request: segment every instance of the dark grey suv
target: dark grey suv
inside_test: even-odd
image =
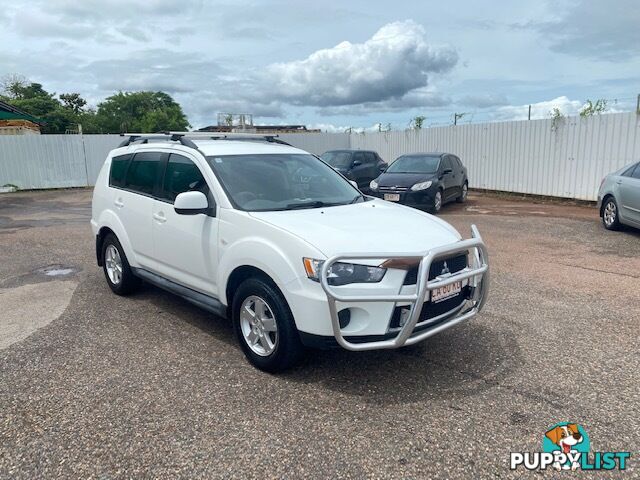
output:
[[[320,158],[349,179],[354,181],[358,184],[358,188],[362,191],[368,192],[369,188],[370,182],[379,176],[381,172],[385,170],[387,165],[375,151],[357,150],[346,150],[333,150],[323,153]]]

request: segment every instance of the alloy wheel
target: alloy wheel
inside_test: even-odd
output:
[[[112,244],[107,246],[105,253],[105,258],[104,260],[107,273],[109,279],[114,285],[118,285],[122,281],[123,267],[121,258],[117,248]]]
[[[261,356],[268,356],[275,350],[278,340],[278,332],[275,317],[272,310],[265,300],[257,296],[253,295],[248,297],[243,301],[240,312],[240,325],[244,340],[251,350],[255,353]]]
[[[606,205],[603,215],[604,221],[607,226],[611,226],[615,223],[617,214],[617,208],[614,202],[610,201]]]

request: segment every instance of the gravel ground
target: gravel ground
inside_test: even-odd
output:
[[[276,377],[252,369],[236,346],[229,323],[149,285],[130,298],[113,296],[94,260],[94,244],[89,225],[91,191],[66,191],[0,195],[0,440],[0,478],[457,478],[517,478],[523,473],[508,470],[510,451],[539,451],[545,431],[559,421],[580,423],[591,437],[592,451],[632,451],[629,469],[619,478],[639,477],[635,457],[640,438],[640,392],[637,381],[640,353],[637,337],[640,320],[640,232],[608,232],[601,228],[594,207],[537,203],[473,194],[466,205],[447,205],[441,215],[468,236],[470,223],[477,224],[491,251],[492,289],[485,311],[478,317],[410,348],[381,352],[313,351],[298,369]]]

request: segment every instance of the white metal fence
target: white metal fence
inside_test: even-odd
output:
[[[552,119],[448,126],[413,131],[355,134],[351,135],[351,148],[376,150],[386,160],[391,162],[403,153],[444,151],[459,155],[468,169],[471,187],[475,188],[591,200],[595,200],[600,182],[606,174],[640,159],[640,119],[635,113],[618,113],[583,118],[571,117],[562,119],[554,125]]]
[[[0,135],[0,187],[6,184],[14,185],[21,189],[36,189],[92,186],[109,151],[117,146],[124,139],[118,135]],[[279,135],[283,140],[312,153],[320,154],[329,149],[338,149],[349,148],[349,134],[332,134],[310,133],[308,134],[285,134]]]
[[[565,118],[555,124],[552,120],[521,121],[437,127],[420,130],[356,134],[327,133],[283,134],[282,139],[302,149],[318,154],[330,149],[354,148],[375,150],[389,163],[403,153],[443,151],[458,154],[469,170],[471,187],[590,200],[595,200],[600,181],[606,174],[640,158],[640,119],[633,113],[618,113],[585,118],[575,117]],[[30,136],[0,136],[0,185],[13,184],[23,189],[69,187],[93,185],[106,154],[122,140],[118,135],[36,135]]]

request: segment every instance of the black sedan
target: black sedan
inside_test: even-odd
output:
[[[332,150],[322,154],[320,158],[346,177],[350,180],[354,181],[358,184],[358,188],[364,191],[368,191],[371,181],[377,177],[380,173],[386,169],[387,165],[375,151],[351,150]]]
[[[445,153],[414,153],[400,156],[377,178],[370,183],[371,194],[388,201],[397,202],[417,208],[438,212],[445,203],[455,200],[462,203],[466,200],[468,189],[468,181],[467,170],[456,155]]]

